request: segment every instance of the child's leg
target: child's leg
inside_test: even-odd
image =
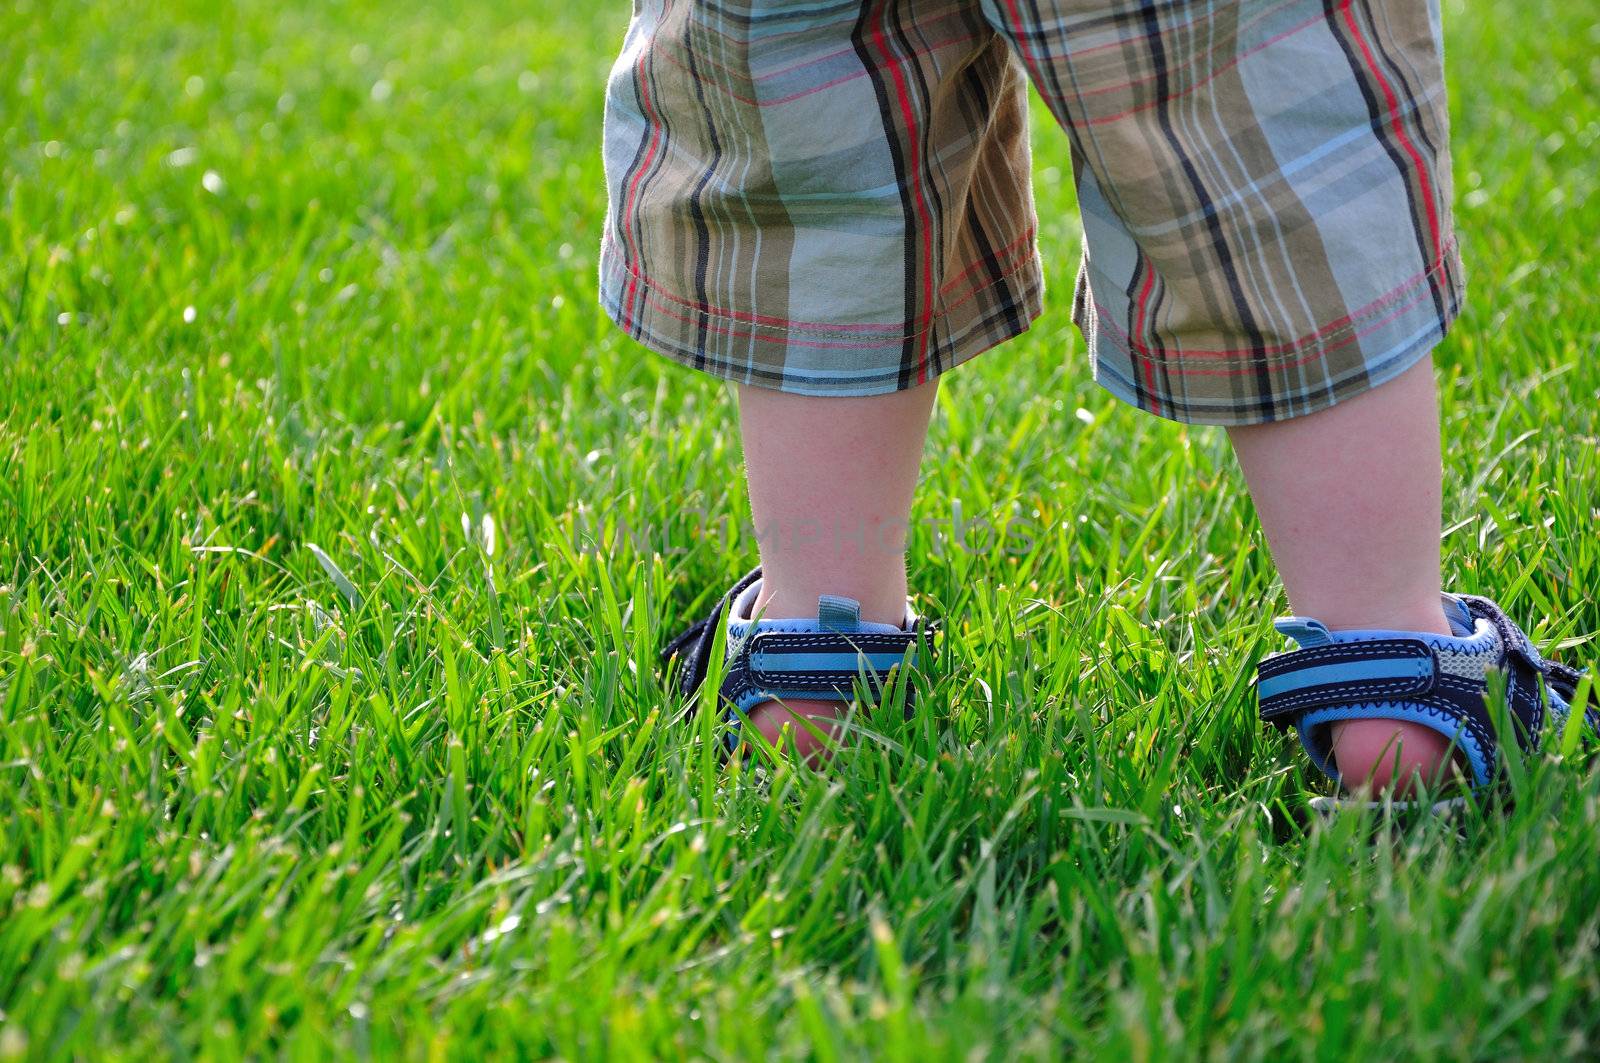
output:
[[[857,598],[864,623],[906,621],[901,546],[936,377],[1025,330],[1041,309],[1043,279],[1034,239],[1025,77],[977,0],[891,0],[827,5],[688,1],[638,3],[606,93],[604,151],[609,207],[600,263],[602,305],[628,334],[669,358],[740,384],[751,499],[762,541],[764,618],[822,621],[820,594]],[[773,735],[788,716],[757,701],[775,687],[744,688],[760,730]],[[810,708],[832,718],[840,705],[825,701]],[[788,688],[835,691],[825,684]]]
[[[740,388],[740,413],[749,492],[763,569],[762,592],[756,603],[756,611],[766,618],[815,617],[820,594],[842,595],[860,601],[862,621],[899,625],[905,618],[907,590],[903,554],[910,510],[931,409],[937,390],[937,383],[875,397],[808,397],[749,387]],[[818,742],[805,728],[792,725],[792,713],[827,722],[841,713],[837,701],[789,701],[782,705],[768,701],[750,713],[752,722],[770,742],[789,724],[799,753],[815,753]]]
[[[1430,360],[1426,358],[1392,381],[1321,412],[1283,422],[1231,428],[1230,435],[1294,612],[1321,620],[1331,629],[1384,628],[1450,634],[1440,598],[1441,460],[1435,384]],[[1448,742],[1434,730],[1401,721],[1357,720],[1333,725],[1333,746],[1342,777],[1352,786],[1369,779],[1377,788],[1434,776],[1448,752]]]
[[[1008,36],[1057,119],[1070,133],[1087,252],[1075,309],[1101,384],[1141,409],[1181,421],[1229,426],[1295,609],[1326,624],[1447,633],[1439,592],[1440,464],[1433,386],[1427,369],[1414,367],[1455,320],[1461,291],[1460,263],[1451,227],[1448,127],[1437,2],[1391,5],[1220,2],[1206,5],[1084,5],[1058,0],[1023,9],[987,2],[995,27]],[[1444,743],[1387,720],[1346,724],[1334,744],[1342,782],[1401,780],[1440,761]],[[1396,732],[1405,741],[1401,771],[1377,766]]]

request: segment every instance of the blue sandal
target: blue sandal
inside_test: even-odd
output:
[[[726,630],[725,672],[719,689],[729,727],[725,739],[729,753],[739,748],[739,728],[749,710],[764,701],[791,699],[853,700],[861,687],[879,700],[897,667],[916,667],[921,646],[937,632],[937,624],[917,616],[908,603],[905,622],[901,627],[860,621],[858,601],[829,595],[821,596],[816,619],[751,619],[760,588],[761,571],[758,567],[732,586],[708,616],[672,640],[661,653],[668,669],[677,661],[677,682],[682,693],[691,697],[705,681],[719,630]],[[906,712],[910,716],[914,686],[905,686]]]
[[[1535,748],[1548,727],[1563,728],[1573,708],[1580,672],[1542,657],[1522,631],[1489,598],[1445,594],[1444,605],[1453,635],[1385,630],[1330,631],[1314,618],[1290,617],[1275,622],[1276,628],[1301,648],[1262,659],[1256,683],[1262,720],[1281,729],[1295,728],[1314,766],[1337,783],[1340,775],[1333,760],[1329,725],[1340,721],[1375,718],[1401,720],[1426,726],[1453,741],[1469,765],[1474,791],[1490,785],[1499,771],[1501,743],[1486,702],[1490,669],[1505,673],[1506,698],[1521,753]],[[1590,734],[1600,731],[1600,708],[1591,700],[1581,711]],[[1313,802],[1321,809],[1350,805],[1350,801],[1334,798]]]

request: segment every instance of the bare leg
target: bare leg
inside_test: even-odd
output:
[[[902,392],[865,398],[799,396],[751,387],[740,388],[741,423],[748,487],[763,569],[763,587],[755,608],[766,619],[816,617],[820,594],[842,595],[860,601],[863,621],[898,624],[904,620],[907,589],[903,549],[931,409],[937,390],[936,382]],[[842,707],[835,701],[789,701],[783,706],[768,701],[751,712],[751,721],[770,742],[789,724],[798,753],[809,758],[818,752],[818,743],[805,728],[793,726],[792,713],[827,723],[838,718]]]
[[[1294,612],[1320,620],[1331,629],[1386,628],[1450,634],[1440,601],[1441,463],[1436,388],[1430,359],[1425,359],[1392,381],[1317,414],[1276,423],[1231,429],[1229,433]],[[1368,779],[1374,788],[1407,789],[1418,777],[1433,778],[1445,760],[1449,742],[1431,729],[1400,721],[1368,720],[1335,724],[1332,739],[1335,758],[1346,783],[1355,786]]]

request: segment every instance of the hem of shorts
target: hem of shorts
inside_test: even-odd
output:
[[[1093,376],[1098,385],[1126,404],[1165,419],[1185,424],[1239,427],[1290,420],[1317,413],[1389,382],[1420,361],[1446,337],[1461,312],[1465,296],[1465,284],[1459,281],[1443,287],[1432,286],[1450,297],[1434,328],[1394,351],[1381,362],[1339,378],[1315,393],[1281,399],[1276,404],[1292,408],[1292,412],[1276,415],[1255,410],[1194,409],[1167,395],[1150,397],[1101,358],[1093,358]],[[1109,347],[1133,364],[1136,359],[1128,346],[1096,329],[1095,344]],[[1298,360],[1313,356],[1322,343],[1309,343],[1282,354],[1280,360]],[[1450,248],[1456,278],[1462,277],[1462,267],[1454,242]],[[1429,282],[1445,272],[1443,263],[1430,272]]]
[[[713,354],[681,348],[668,341],[666,332],[648,327],[649,311],[630,323],[623,318],[621,301],[605,282],[609,266],[615,266],[623,276],[637,281],[644,290],[675,302],[684,301],[678,295],[629,269],[625,258],[606,240],[601,248],[599,304],[611,321],[647,349],[677,364],[726,381],[789,394],[817,397],[867,397],[896,393],[932,381],[984,353],[1029,331],[1044,311],[1044,281],[1037,253],[996,279],[963,295],[963,303],[1001,285],[1021,281],[1014,298],[973,320],[961,339],[941,349],[937,364],[931,356],[923,379],[900,385],[898,372],[873,371],[855,376],[838,376],[825,385],[802,382],[777,384],[756,375],[748,364],[717,359]],[[760,326],[774,332],[793,332],[799,335],[829,336],[829,327],[773,326]],[[710,317],[746,323],[742,316],[722,308],[700,308]],[[886,332],[873,338],[900,344],[911,334]],[[926,331],[932,331],[949,317],[949,310],[932,316]],[[1014,324],[1002,327],[1007,317],[1014,318]],[[844,330],[835,328],[831,334],[836,335]]]

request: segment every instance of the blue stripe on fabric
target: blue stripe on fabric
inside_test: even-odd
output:
[[[818,653],[800,652],[784,653],[760,651],[752,656],[752,669],[759,671],[782,671],[855,672],[859,670],[859,661],[864,658],[874,671],[882,672],[902,663],[904,659],[900,653]]]
[[[1261,181],[1253,181],[1230,190],[1229,194],[1208,202],[1206,206],[1189,214],[1148,226],[1130,227],[1130,231],[1139,236],[1153,236],[1164,235],[1181,229],[1238,203],[1248,196],[1260,194],[1262,186]],[[1282,162],[1270,178],[1274,182],[1291,177],[1356,142],[1372,136],[1371,124],[1367,122],[1353,127],[1334,137],[1319,142],[1316,148],[1299,156]],[[1400,104],[1393,113],[1403,117],[1417,112],[1423,104],[1431,102],[1436,93],[1430,93],[1425,96],[1410,99]]]
[[[749,16],[749,24],[735,31],[751,42],[769,37],[848,24],[854,21],[859,4],[845,2],[825,4],[802,8],[792,8]],[[719,24],[728,24],[726,19],[718,19]]]
[[[1432,673],[1434,663],[1428,658],[1407,657],[1400,658],[1366,659],[1344,663],[1322,665],[1300,669],[1262,680],[1258,686],[1258,696],[1264,700],[1297,689],[1385,679],[1421,678]]]
[[[761,205],[786,205],[799,202],[812,202],[846,200],[858,200],[894,197],[900,195],[900,187],[896,182],[858,190],[803,192],[786,192],[776,195],[757,197],[751,197],[753,203]]]

